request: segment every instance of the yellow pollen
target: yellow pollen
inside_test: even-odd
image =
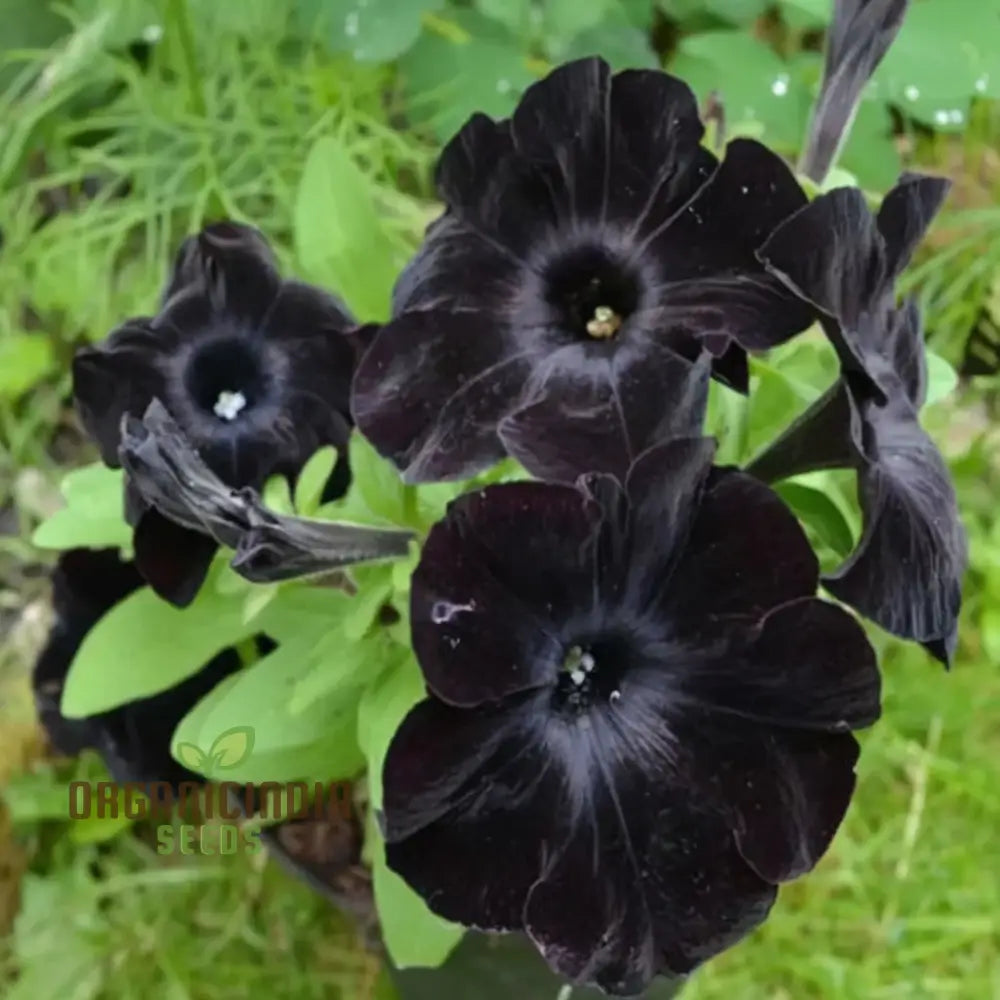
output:
[[[597,306],[594,311],[593,318],[585,324],[588,335],[596,339],[608,339],[614,336],[622,325],[622,319],[612,308],[605,306]]]

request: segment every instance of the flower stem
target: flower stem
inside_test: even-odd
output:
[[[403,488],[403,518],[405,525],[411,527],[419,529],[420,525],[419,503],[417,487],[412,485],[405,485]]]

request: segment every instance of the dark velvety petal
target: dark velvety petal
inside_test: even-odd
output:
[[[477,704],[553,681],[566,653],[562,632],[569,618],[586,613],[593,599],[593,537],[596,515],[576,489],[537,483],[515,483],[489,487],[451,503],[446,517],[431,530],[411,582],[411,617],[414,648],[429,685],[440,698],[455,704]]]
[[[679,702],[775,727],[840,732],[873,724],[880,715],[880,681],[875,654],[860,624],[848,613],[835,605],[811,597],[789,603],[770,612],[760,623],[748,628],[730,624],[730,644],[692,656],[689,667],[674,680],[674,696]]]
[[[850,734],[809,734],[794,732],[763,732],[742,724],[732,725],[728,720],[724,726],[704,731],[701,736],[711,740],[715,769],[713,773],[721,800],[728,803],[736,815],[736,844],[743,857],[766,882],[777,883],[792,880],[812,870],[827,850],[846,813],[856,784],[854,767],[860,752],[857,742]]]
[[[607,210],[608,192],[611,185],[611,70],[602,59],[588,58],[560,66],[546,77],[526,90],[511,119],[511,131],[518,154],[539,169],[545,170],[559,218],[565,220],[582,217],[603,218]]]
[[[192,602],[203,584],[218,547],[217,542],[209,536],[171,521],[156,509],[152,507],[142,515],[136,526],[133,537],[136,564],[143,578],[161,598],[178,607],[186,607]]]
[[[353,387],[352,410],[357,425],[381,454],[391,459],[409,482],[468,477],[486,468],[505,455],[496,431],[498,421],[515,406],[529,369],[528,350],[509,343],[488,313],[417,312],[404,314],[383,328],[357,368]]]
[[[623,481],[630,465],[639,454],[660,441],[700,434],[707,405],[709,362],[707,355],[693,365],[656,342],[622,342],[611,354],[588,352],[589,345],[572,345],[557,352],[538,368],[524,395],[533,401],[500,423],[500,435],[508,451],[534,475],[550,481],[574,482],[579,475],[589,472],[608,472]]]
[[[643,857],[643,884],[658,947],[668,968],[675,974],[685,974],[748,935],[765,920],[776,897],[776,889],[758,876],[741,857],[730,832],[722,818],[699,809],[698,804],[677,801],[663,806],[654,823],[655,832]]]
[[[787,165],[769,149],[751,140],[733,140],[718,172],[689,206],[643,244],[658,259],[670,282],[665,286],[664,307],[671,307],[686,282],[692,285],[681,305],[700,306],[707,310],[712,297],[726,296],[720,311],[729,314],[727,332],[749,350],[775,346],[807,327],[813,319],[810,310],[782,289],[773,278],[763,274],[754,253],[783,222],[808,203]],[[707,282],[705,293],[698,294],[697,284]]]
[[[902,24],[909,0],[839,0],[834,5],[833,21],[828,34],[824,74],[819,96],[815,105],[805,148],[799,166],[801,172],[819,184],[823,181],[847,138],[862,92],[895,38]]]
[[[117,549],[72,549],[61,554],[52,575],[54,621],[45,645],[38,657],[33,670],[32,684],[37,713],[50,743],[60,754],[75,755],[85,748],[95,746],[98,738],[90,719],[65,719],[60,710],[62,693],[68,670],[83,639],[100,618],[116,604],[144,584],[133,563],[122,561]]]
[[[566,651],[549,623],[494,576],[489,554],[484,554],[462,517],[450,515],[432,529],[423,548],[420,562],[412,578],[411,601],[412,644],[429,687],[437,696],[454,705],[476,705],[554,681]],[[578,494],[567,498],[578,507],[582,504]]]
[[[855,452],[850,432],[851,412],[844,382],[838,381],[795,420],[790,426],[751,461],[745,470],[750,474],[769,483],[814,470],[830,468],[851,468],[855,463]]]
[[[633,238],[643,239],[673,217],[710,180],[718,165],[714,156],[700,144],[704,132],[693,93],[684,82],[665,73],[628,69],[613,78],[610,107],[611,151],[607,219],[630,227]]]
[[[609,797],[605,793],[603,807],[591,803],[592,816],[580,818],[563,848],[549,852],[545,872],[529,894],[524,914],[525,928],[551,967],[574,983],[585,984],[594,983],[615,996],[640,995],[650,984],[658,969],[659,960],[650,916],[643,898],[637,859],[633,856],[633,846]]]
[[[485,930],[514,930],[522,928],[522,913],[527,893],[539,877],[547,850],[556,850],[566,828],[558,804],[564,799],[563,778],[556,761],[524,730],[524,703],[517,699],[510,705],[472,710],[455,710],[433,699],[417,704],[394,735],[383,770],[386,855],[389,866],[407,880],[435,912],[448,919]]]
[[[165,395],[163,368],[168,353],[175,345],[175,339],[171,333],[162,334],[153,330],[147,319],[135,319],[127,322],[112,333],[104,344],[79,350],[72,361],[73,392],[83,425],[99,447],[102,460],[111,467],[117,467],[121,419],[126,412],[141,417],[152,398]]]
[[[513,152],[513,145],[508,122],[496,122],[478,111],[471,116],[465,124],[443,149],[436,167],[435,182],[442,199],[449,205],[465,213],[476,214],[480,197],[500,163]]]
[[[457,216],[447,214],[431,227],[424,242],[398,278],[393,291],[393,317],[413,310],[482,311],[501,316],[517,298],[527,267]]]
[[[819,197],[780,226],[760,249],[758,255],[772,273],[823,313],[836,318],[846,330],[856,330],[863,314],[873,308],[883,294],[890,279],[882,237],[861,191],[854,188],[839,188]]]
[[[164,293],[163,306],[168,307],[172,298],[179,293],[190,291],[205,297],[216,315],[225,313],[246,319],[253,325],[264,316],[278,295],[281,281],[275,258],[264,236],[253,227],[230,221],[210,224],[199,233],[185,240],[177,253],[172,274]]]
[[[818,562],[797,519],[774,492],[752,477],[730,470],[714,470],[683,552],[660,603],[681,636],[713,630],[712,620],[734,615],[759,616],[781,604],[815,594],[819,573]]]
[[[905,269],[945,200],[951,187],[951,182],[944,178],[915,174],[904,174],[897,185],[885,196],[877,216],[877,224],[886,246],[888,271],[896,277]]]
[[[886,347],[885,354],[895,374],[903,384],[909,401],[919,413],[926,399],[927,387],[927,363],[922,321],[918,304],[914,297],[909,297],[890,317],[886,324]]]
[[[857,548],[845,564],[822,582],[831,593],[895,635],[924,642],[950,639],[954,632],[961,603],[961,585],[967,564],[967,539],[959,517],[955,493],[945,462],[900,390],[886,408],[862,403],[859,409],[871,442],[859,473],[860,495],[864,516],[864,531]]]

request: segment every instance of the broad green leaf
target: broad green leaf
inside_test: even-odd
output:
[[[958,384],[958,376],[951,364],[944,358],[929,349],[926,354],[927,368],[927,394],[926,405],[931,405],[948,397],[956,388]]]
[[[331,46],[335,51],[348,52],[357,62],[384,62],[394,59],[409,49],[420,35],[422,18],[425,13],[439,9],[444,0],[327,0],[322,12],[321,24],[328,33]]]
[[[431,912],[422,898],[408,886],[404,880],[387,866],[385,858],[385,845],[376,831],[376,841],[372,846],[374,896],[385,946],[395,968],[436,968],[445,962],[464,935],[465,928],[446,921]]]
[[[294,499],[295,510],[302,516],[312,516],[320,505],[322,494],[337,461],[337,449],[332,446],[324,446],[316,451],[309,459],[300,471],[296,480]]]
[[[266,608],[277,596],[281,588],[280,584],[253,584],[245,597],[242,616],[244,623],[248,624],[258,618]]]
[[[748,124],[762,127],[764,138],[771,144],[790,150],[798,148],[808,121],[810,97],[807,89],[795,70],[763,42],[745,31],[712,31],[686,37],[680,44],[669,69],[688,83],[702,102],[713,92],[718,93],[725,107],[727,120],[735,131]]]
[[[42,333],[30,333],[4,332],[0,329],[0,399],[15,400],[49,376],[55,365],[55,357],[51,340]]]
[[[842,561],[854,548],[854,537],[849,522],[838,505],[826,491],[793,480],[777,483],[774,488],[800,519],[830,551]]]
[[[777,0],[777,4],[785,18],[791,23],[792,27],[801,30],[807,27],[815,27],[825,25],[829,22],[833,8],[833,0]]]
[[[596,55],[602,56],[615,71],[633,68],[659,68],[659,60],[649,41],[648,31],[636,24],[634,19],[620,2],[604,6],[606,10],[603,18],[579,31],[561,52],[561,58],[566,60]],[[584,10],[588,5],[580,2],[579,7]]]
[[[894,185],[903,169],[902,159],[894,135],[894,124],[890,108],[882,101],[872,98],[869,93],[860,103],[849,136],[838,162],[856,176],[860,184],[867,190],[886,191]]]
[[[397,661],[389,665],[378,679],[365,690],[358,707],[358,743],[368,762],[367,774],[370,805],[374,810],[382,807],[382,769],[389,745],[400,724],[413,706],[426,697],[426,690],[422,675],[410,650],[401,647],[396,654]]]
[[[705,424],[705,433],[716,438],[718,442],[718,448],[715,460],[719,465],[732,464],[741,465],[747,453],[748,427],[748,399],[731,389],[712,380],[709,387],[708,407]]]
[[[70,472],[60,485],[66,505],[41,524],[35,531],[32,540],[37,547],[49,549],[65,549],[77,547],[112,547],[127,548],[131,546],[132,532],[124,520],[123,511],[123,473],[96,463]]]
[[[325,637],[320,648],[312,659],[309,670],[295,683],[291,691],[288,709],[291,715],[297,715],[305,711],[319,699],[332,698],[344,689],[349,687],[351,697],[359,684],[365,686],[374,681],[398,651],[394,643],[387,641],[384,635],[379,634],[363,640],[351,641],[339,630]]]
[[[338,291],[361,320],[382,320],[388,317],[390,295],[396,274],[396,254],[379,217],[370,180],[354,161],[340,141],[333,136],[325,135],[317,139],[307,157],[297,194],[294,217],[294,243],[305,277]]]
[[[344,620],[352,611],[354,598],[343,590],[334,588],[291,584],[279,587],[276,595],[255,621],[256,627],[279,644],[305,638],[318,643],[325,634],[341,627]]]
[[[290,709],[294,688],[309,672],[317,652],[315,639],[291,639],[253,665],[226,679],[195,706],[180,723],[173,736],[171,752],[177,758],[183,741],[202,747],[211,746],[224,734],[237,729],[253,731],[252,751],[244,759],[226,764],[227,780],[250,782],[304,780],[339,780],[354,777],[364,763],[357,744],[356,712],[366,679],[359,675],[355,685],[343,685],[314,700],[306,709],[294,715]]]
[[[106,843],[133,826],[135,820],[131,819],[122,811],[116,816],[105,815],[104,817],[95,815],[80,819],[71,820],[69,827],[69,838],[75,844],[87,844]]]
[[[379,564],[354,568],[353,575],[358,587],[358,593],[353,597],[351,605],[342,619],[342,627],[345,635],[349,641],[358,641],[371,629],[383,605],[392,598],[394,564]]]
[[[410,112],[418,122],[429,124],[441,140],[451,138],[474,112],[479,111],[496,118],[509,116],[521,93],[535,78],[529,70],[524,51],[519,42],[499,25],[474,11],[449,11],[448,20],[456,26],[451,38],[427,31],[400,61],[400,71],[409,100]]]
[[[554,56],[560,56],[568,48],[571,41],[601,23],[612,9],[617,6],[616,0],[589,0],[585,3],[578,0],[548,0],[545,4],[540,6],[542,17],[541,29],[547,42],[548,51]]]
[[[297,512],[293,501],[291,488],[287,477],[278,473],[268,478],[261,492],[261,498],[265,506],[274,512],[291,515]]]
[[[752,381],[748,409],[747,442],[750,455],[760,450],[770,442],[794,420],[818,394],[808,385],[794,380],[778,369],[772,367],[762,360],[754,358],[751,363]]]
[[[359,432],[353,432],[349,442],[349,457],[352,479],[350,490],[358,495],[370,512],[380,519],[380,523],[401,525],[405,523],[404,515],[405,485],[393,465],[379,455],[368,441]]]
[[[253,751],[255,740],[255,730],[249,726],[237,726],[221,734],[213,741],[209,754],[213,761],[213,765],[219,768],[229,770],[240,764],[248,758]]]
[[[532,0],[476,0],[475,7],[480,13],[502,25],[518,37],[524,37],[531,33],[541,19],[542,13]]]
[[[881,100],[895,104],[906,114],[940,131],[963,131],[968,125],[969,99],[974,96],[1000,98],[1000,5],[994,0],[920,0],[911,4],[900,33],[873,77],[871,92]]]
[[[147,586],[135,592],[114,607],[87,634],[71,666],[64,689],[61,710],[68,718],[79,718],[102,712],[133,700],[145,698],[169,688],[201,670],[219,651],[235,644],[258,630],[242,621],[242,601],[218,594],[210,587],[203,587],[193,603],[185,609],[178,609],[158,598]]]

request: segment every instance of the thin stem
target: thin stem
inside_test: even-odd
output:
[[[416,486],[410,485],[403,486],[403,519],[406,526],[420,529],[419,500]]]

